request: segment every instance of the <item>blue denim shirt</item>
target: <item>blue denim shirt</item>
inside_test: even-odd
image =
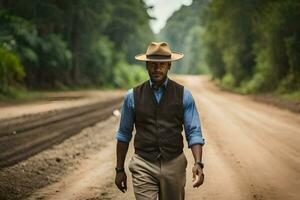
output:
[[[199,144],[204,145],[205,141],[202,135],[200,119],[193,97],[191,93],[188,89],[184,88],[183,102],[184,116],[184,127],[185,133],[189,148],[194,144]],[[132,137],[132,133],[134,125],[134,104],[133,89],[131,88],[127,93],[124,98],[124,100],[121,113],[121,117],[118,132],[117,130],[116,140],[129,143]],[[157,90],[154,90],[155,97],[158,103],[163,93],[163,89],[161,85]],[[166,87],[168,80],[168,79],[162,84]],[[150,78],[149,83],[152,88],[153,84]]]

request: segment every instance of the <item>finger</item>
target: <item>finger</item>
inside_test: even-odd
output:
[[[199,177],[198,181],[196,182],[194,187],[198,187],[203,184],[204,180],[204,174],[201,174]]]
[[[119,190],[123,192],[124,194],[124,187],[122,185],[122,181],[116,181],[115,183]]]
[[[127,189],[127,184],[126,180],[123,180],[121,184],[123,190],[126,191]]]
[[[197,169],[197,174],[199,175],[203,174],[203,170],[200,168]]]
[[[124,183],[124,188],[127,192],[127,180],[125,178]]]
[[[202,174],[201,177],[201,185],[204,181],[204,174]]]
[[[199,175],[197,175],[197,179],[194,183],[193,186],[195,187],[199,187],[203,182],[203,174]]]
[[[196,177],[196,172],[193,170],[192,169],[193,179],[194,181]]]
[[[198,183],[199,179],[199,176],[197,174],[195,180],[193,180],[193,187],[196,187]]]
[[[121,185],[117,185],[118,189],[124,193],[125,193],[125,192],[122,186]]]
[[[200,181],[200,185],[202,185],[204,181],[204,174],[201,174]]]
[[[192,186],[194,187],[199,187],[200,185],[200,177],[197,182]]]

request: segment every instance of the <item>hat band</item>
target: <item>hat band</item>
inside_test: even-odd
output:
[[[166,59],[171,58],[171,55],[146,55],[146,58],[151,59]]]

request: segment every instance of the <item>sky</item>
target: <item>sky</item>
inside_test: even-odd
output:
[[[158,33],[165,25],[168,18],[177,10],[183,5],[190,5],[192,2],[192,0],[144,0],[144,2],[148,5],[152,5],[155,7],[151,10],[149,10],[150,17],[151,16],[157,18],[156,20],[152,20],[150,21],[150,25],[154,33]]]

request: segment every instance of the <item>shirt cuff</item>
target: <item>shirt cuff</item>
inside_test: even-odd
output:
[[[116,137],[117,140],[120,141],[124,142],[129,143],[131,139],[131,136],[130,136],[126,134],[124,134],[118,131]]]
[[[205,143],[205,139],[198,134],[199,135],[195,135],[189,138],[188,145],[188,146],[190,149],[192,145],[197,144],[204,145]]]

